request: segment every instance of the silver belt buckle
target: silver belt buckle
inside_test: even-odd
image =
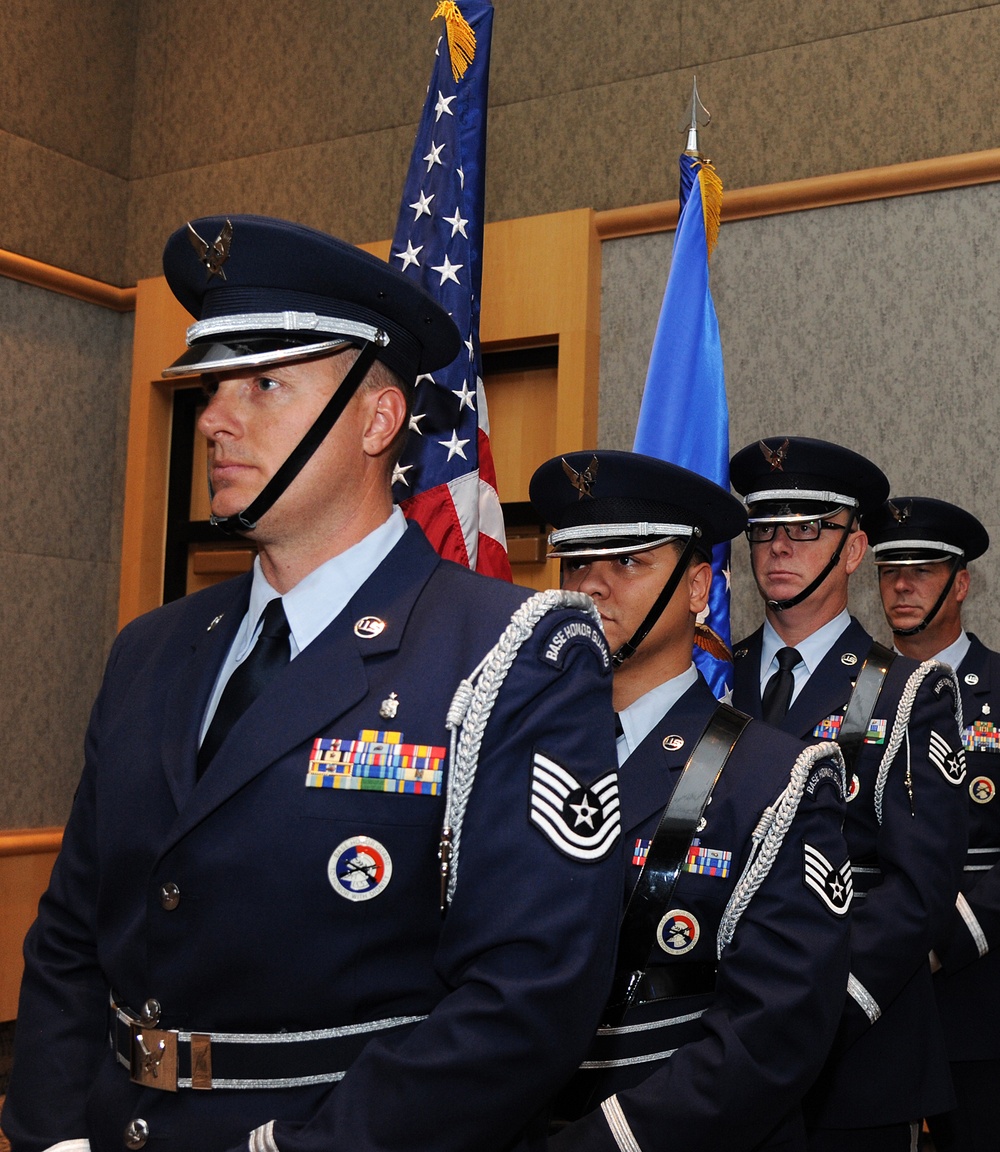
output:
[[[130,1023],[131,1051],[130,1080],[145,1087],[177,1092],[177,1032],[147,1028],[136,1022]]]

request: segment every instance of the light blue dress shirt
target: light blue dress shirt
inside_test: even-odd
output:
[[[283,596],[283,606],[290,628],[290,651],[292,660],[328,627],[405,534],[406,520],[401,510],[395,506],[389,518],[355,545],[317,567]],[[263,613],[268,603],[280,595],[265,579],[258,556],[254,563],[249,607],[219,673],[202,722],[199,741],[203,740],[225,687],[234,670],[250,653],[260,633]]]
[[[850,624],[850,614],[845,608],[843,611],[804,640],[794,646],[800,655],[800,663],[793,668],[794,686],[789,706],[793,703],[812,674],[840,636]],[[778,667],[776,655],[779,649],[788,646],[769,622],[765,620],[762,639],[760,678],[760,687],[762,698],[766,684]]]
[[[950,645],[935,654],[932,658],[948,665],[956,672],[967,655],[971,645],[971,641],[964,628],[957,639]]]
[[[618,714],[624,732],[617,740],[617,751],[619,767],[628,757],[641,743],[665,715],[697,680],[698,676],[696,666],[692,663],[686,671],[647,692]]]

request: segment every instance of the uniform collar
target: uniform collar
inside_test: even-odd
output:
[[[697,670],[693,662],[686,671],[652,689],[636,700],[619,714],[624,736],[619,737],[617,743],[619,767],[698,679]]]
[[[291,632],[293,658],[305,649],[337,616],[405,534],[406,520],[401,510],[395,506],[388,519],[355,545],[316,568],[284,595],[283,604]],[[280,594],[264,578],[258,557],[254,562],[253,581],[247,615],[235,646],[236,660],[242,659],[255,638],[260,619],[268,603]]]
[[[795,671],[796,690],[811,676],[824,658],[851,623],[850,612],[846,609],[795,646],[801,657],[801,663]],[[763,628],[760,669],[760,680],[761,692],[777,666],[776,655],[779,649],[786,645],[769,621],[765,620]]]
[[[957,671],[962,662],[968,654],[971,644],[971,640],[964,628],[957,639],[951,644],[936,654],[933,659],[949,665],[952,669]]]

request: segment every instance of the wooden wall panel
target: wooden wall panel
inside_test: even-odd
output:
[[[47,886],[52,867],[62,839],[62,829],[49,828],[0,832],[0,923],[4,924],[0,937],[0,1022],[15,1019],[21,978],[23,970],[22,947],[25,934],[35,918],[39,898]]]

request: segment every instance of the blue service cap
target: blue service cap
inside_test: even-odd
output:
[[[914,564],[931,563],[960,558],[965,564],[987,552],[990,543],[988,531],[975,516],[954,504],[933,498],[904,496],[895,497],[863,517],[862,525],[872,546],[876,564]]]
[[[529,484],[529,497],[537,513],[556,529],[549,536],[552,557],[596,557],[619,555],[653,548],[670,540],[696,538],[696,547],[707,556],[715,544],[732,539],[746,528],[746,513],[739,501],[717,484],[683,467],[641,454],[610,450],[572,452],[549,460],[536,470]]]
[[[271,365],[327,354],[349,344],[376,343],[377,357],[408,383],[453,361],[461,349],[461,337],[450,315],[413,281],[370,254],[322,232],[284,220],[247,215],[198,218],[172,233],[163,255],[164,274],[176,298],[197,320],[187,331],[188,351],[162,373],[167,376]]]
[[[748,509],[750,523],[769,523],[812,518],[831,514],[842,507],[861,513],[874,509],[889,495],[889,483],[884,473],[872,462],[855,451],[827,441],[799,436],[772,436],[749,445],[737,452],[730,462],[731,485],[743,496]]]

